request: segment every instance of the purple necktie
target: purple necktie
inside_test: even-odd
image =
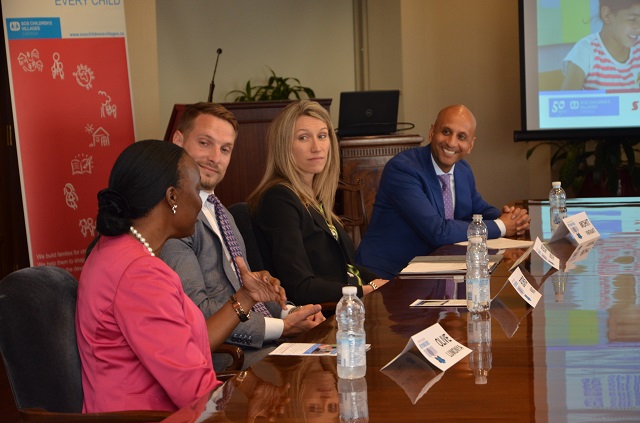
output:
[[[452,279],[445,279],[445,294],[444,298],[447,299],[454,299],[455,297],[456,282]]]
[[[242,257],[242,252],[236,239],[231,226],[224,211],[224,209],[218,198],[213,194],[208,196],[207,201],[211,203],[215,206],[215,214],[226,246],[232,258],[232,265],[234,269],[241,286],[243,285],[241,275],[238,267],[235,262],[235,257]],[[258,302],[253,306],[253,310],[262,314],[266,317],[271,317],[271,314],[262,302]]]
[[[442,191],[445,214],[446,219],[454,219],[453,201],[451,188],[450,183],[450,174],[443,174],[441,175],[437,175],[442,185]]]

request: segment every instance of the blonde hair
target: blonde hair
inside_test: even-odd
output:
[[[306,208],[310,205],[318,209],[321,203],[329,220],[339,222],[333,211],[340,170],[340,163],[338,141],[328,112],[319,103],[305,99],[293,102],[283,109],[272,122],[267,133],[268,147],[267,163],[265,173],[257,188],[249,196],[248,201],[252,210],[256,210],[264,193],[270,188],[278,184],[286,185],[294,191]],[[295,136],[295,127],[297,119],[302,116],[307,116],[321,120],[327,127],[330,140],[330,147],[326,165],[322,171],[313,177],[311,193],[305,184],[293,157],[292,148]]]

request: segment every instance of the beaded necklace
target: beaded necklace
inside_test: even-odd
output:
[[[143,236],[132,226],[130,226],[130,233],[140,242],[144,245],[151,255],[155,257],[155,254],[149,244]]]

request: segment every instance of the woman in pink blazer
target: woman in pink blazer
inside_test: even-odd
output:
[[[278,300],[284,308],[285,295],[277,280],[264,273],[250,273],[243,262],[238,264],[243,271],[244,285],[222,309],[205,321],[202,313],[184,293],[178,275],[156,256],[167,239],[193,235],[201,201],[199,194],[199,171],[195,161],[178,146],[162,141],[149,140],[135,143],[123,151],[113,166],[108,187],[98,194],[97,230],[100,234],[87,258],[80,277],[76,313],[76,329],[81,360],[85,412],[103,412],[121,410],[175,410],[205,394],[220,384],[212,367],[211,350],[220,345],[239,322],[248,318],[246,312],[258,301]]]

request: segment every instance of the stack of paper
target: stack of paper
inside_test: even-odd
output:
[[[466,273],[466,257],[463,255],[449,255],[447,256],[416,256],[400,273],[400,275],[417,274],[462,274]],[[502,259],[503,255],[489,255],[489,271],[492,272]]]
[[[315,355],[330,355],[337,356],[337,348],[335,344],[307,343],[282,343],[269,354],[272,355],[306,356]],[[366,344],[365,348],[367,352],[371,348],[371,344]]]
[[[487,247],[490,249],[496,249],[523,248],[527,248],[533,244],[533,241],[527,240],[523,240],[504,238],[498,238],[494,239],[487,239]],[[465,241],[454,244],[464,246],[468,245],[468,241]]]

